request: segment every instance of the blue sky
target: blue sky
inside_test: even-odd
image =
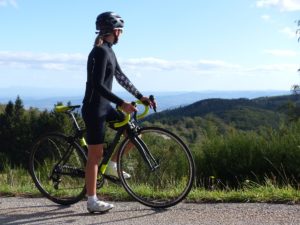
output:
[[[86,78],[86,59],[95,38],[95,20],[98,14],[105,11],[115,11],[125,19],[125,30],[119,42],[114,48],[122,69],[140,91],[194,91],[217,90],[289,90],[292,85],[299,82],[299,74],[297,70],[300,66],[300,46],[295,32],[297,28],[296,20],[300,19],[300,0],[212,0],[208,1],[196,0],[136,0],[120,1],[114,0],[106,1],[92,0],[86,1],[62,0],[0,0],[0,90],[22,95],[43,96],[48,94],[71,95],[83,95]],[[122,91],[121,87],[115,82],[114,91]]]

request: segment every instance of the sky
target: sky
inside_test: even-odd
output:
[[[125,20],[125,28],[118,44],[113,47],[122,69],[132,82],[141,92],[174,91],[194,91],[281,90],[290,90],[291,86],[300,82],[298,69],[300,65],[300,44],[296,33],[297,27],[296,21],[300,19],[300,0],[172,0],[101,0],[78,1],[70,0],[0,0],[0,95],[29,95],[38,97],[50,95],[83,95],[86,79],[86,61],[96,36],[95,24],[96,16],[105,11],[115,11]],[[113,91],[124,91],[115,81]]]

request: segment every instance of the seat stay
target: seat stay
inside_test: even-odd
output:
[[[50,175],[51,178],[53,178],[53,174],[58,174],[58,172],[61,176],[62,175],[61,171],[61,167],[65,165],[68,159],[72,153],[74,151],[70,148],[72,148],[72,144],[70,143],[69,142],[69,146],[67,150],[63,155],[59,161],[54,165],[52,171]]]
[[[73,151],[71,148],[72,148],[72,143],[68,142],[69,145],[67,150],[66,151],[63,155],[59,162],[54,166],[57,166],[62,162],[63,165],[66,163]]]

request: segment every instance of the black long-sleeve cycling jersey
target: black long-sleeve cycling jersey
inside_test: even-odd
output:
[[[113,93],[112,92],[112,87],[113,77],[115,77],[119,84],[137,98],[140,99],[142,95],[135,87],[126,76],[122,71],[118,63],[111,44],[105,41],[100,47],[94,47],[90,53],[88,58],[87,67],[87,80],[85,94],[83,101],[84,104],[100,105],[101,108],[105,109],[108,104],[111,102],[121,106],[124,101]]]

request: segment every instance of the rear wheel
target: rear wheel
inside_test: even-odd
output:
[[[188,194],[192,187],[194,179],[194,162],[190,150],[178,136],[164,129],[155,127],[150,127],[141,129],[134,141],[127,138],[120,147],[118,158],[118,174],[126,191],[138,201],[145,205],[156,208],[164,208],[172,206],[183,200]],[[132,176],[130,179],[124,179],[122,170],[128,173]]]
[[[36,186],[43,195],[52,201],[59,204],[66,205],[76,203],[84,197],[86,192],[85,185],[85,172],[84,172],[86,161],[86,155],[79,145],[64,135],[59,133],[50,133],[39,138],[33,147],[30,156],[29,165],[30,173]]]

